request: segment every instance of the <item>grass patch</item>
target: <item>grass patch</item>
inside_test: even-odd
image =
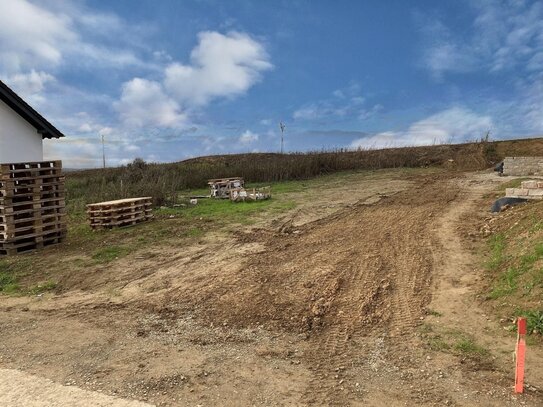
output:
[[[265,212],[280,212],[292,209],[297,205],[294,201],[284,201],[272,198],[272,199],[260,201],[250,201],[235,203],[225,199],[213,199],[200,199],[196,205],[190,205],[185,207],[163,208],[159,208],[155,210],[155,214],[159,217],[180,216],[191,219],[214,221],[220,224],[228,223],[249,224],[253,222],[255,216]]]
[[[482,366],[490,367],[492,364],[490,351],[476,343],[473,337],[459,330],[446,330],[435,331],[433,326],[429,324],[425,324],[420,328],[421,336],[425,341],[427,347],[434,351],[444,352],[453,354],[469,360]]]
[[[97,250],[93,255],[92,258],[96,263],[102,264],[111,262],[124,256],[130,253],[132,251],[128,247],[122,246],[111,246]]]
[[[491,299],[496,299],[516,293],[520,287],[524,287],[523,295],[528,295],[537,286],[543,287],[543,268],[533,268],[539,260],[543,259],[543,243],[539,242],[534,245],[531,251],[522,255],[516,255],[512,263],[497,279],[488,297]],[[497,271],[505,262],[505,239],[501,233],[493,237],[490,242],[491,250],[491,256],[487,264],[487,268],[492,271]]]
[[[16,278],[10,273],[4,272],[0,272],[0,292],[7,294],[13,293],[19,290],[19,286],[17,283]]]
[[[203,235],[204,233],[205,232],[201,229],[197,227],[193,227],[195,228],[191,228],[185,232],[184,233],[185,236],[188,237],[198,237]]]
[[[456,351],[465,356],[470,357],[476,356],[477,357],[489,357],[490,353],[487,349],[477,344],[472,338],[464,336],[454,343],[453,348]]]
[[[449,351],[451,347],[449,343],[445,341],[442,337],[438,335],[439,336],[435,336],[428,339],[428,345],[431,350],[444,352],[445,351]]]
[[[519,269],[515,267],[509,267],[501,276],[499,281],[492,290],[488,298],[495,299],[509,295],[513,293],[517,290],[518,284],[518,279],[521,273]]]
[[[19,280],[30,273],[32,264],[32,258],[21,256],[16,256],[11,258],[0,260],[0,292],[7,294],[13,294],[19,292],[20,288]]]
[[[56,282],[51,281],[47,281],[47,282],[40,284],[38,284],[30,288],[29,287],[28,294],[31,295],[36,295],[44,293],[50,291],[54,290],[57,286]]]
[[[441,312],[431,309],[427,309],[426,311],[427,315],[429,315],[437,317],[441,317],[443,314]]]
[[[504,250],[505,252],[506,244],[505,236],[503,233],[499,233],[492,236],[489,241],[490,255],[488,261],[487,259],[486,268],[491,271],[495,271],[499,269],[503,263],[505,259]]]
[[[488,239],[487,257],[484,264],[487,271],[488,282],[486,298],[491,301],[490,305],[497,310],[497,314],[502,318],[506,315],[513,317],[523,316],[527,319],[528,333],[533,334],[532,338],[540,346],[543,332],[543,309],[540,302],[543,297],[543,202],[537,201],[511,212],[506,216],[500,216],[495,221],[496,234]],[[518,186],[523,179],[516,179],[508,187]],[[516,328],[511,324],[510,328],[513,332]]]
[[[515,313],[517,317],[525,317],[527,324],[527,334],[543,334],[543,310],[519,310]]]

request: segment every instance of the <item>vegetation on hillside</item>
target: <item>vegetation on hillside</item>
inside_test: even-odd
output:
[[[499,160],[495,143],[484,141],[457,145],[437,145],[431,146],[350,151],[346,150],[285,154],[267,153],[241,154],[203,157],[175,163],[161,164],[151,164],[139,159],[123,167],[80,171],[67,173],[67,198],[72,208],[83,208],[86,203],[137,196],[152,196],[156,205],[175,204],[178,198],[178,191],[204,188],[208,179],[237,176],[241,176],[248,182],[273,182],[305,179],[340,171],[385,169],[383,168],[445,166],[465,170],[473,170],[485,168]]]
[[[541,300],[543,296],[543,202],[539,201],[522,206],[501,215],[500,222],[496,221],[494,233],[488,238],[488,254],[485,266],[489,279],[489,285],[486,291],[486,298],[499,309],[502,314],[516,316],[526,316],[528,323],[528,329],[530,333],[543,333],[543,305]]]

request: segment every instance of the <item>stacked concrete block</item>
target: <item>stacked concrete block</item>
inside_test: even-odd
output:
[[[516,176],[543,175],[543,157],[506,157],[504,160],[504,169],[503,174]]]
[[[506,188],[506,196],[511,197],[529,199],[543,199],[543,181],[537,181],[534,180],[530,181],[523,181],[520,188]]]

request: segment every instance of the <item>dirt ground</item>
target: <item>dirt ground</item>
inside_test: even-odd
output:
[[[264,215],[255,226],[239,228],[237,233],[209,233],[189,247],[157,247],[151,258],[138,252],[103,268],[68,277],[62,282],[64,293],[29,297],[0,297],[0,368],[17,370],[64,385],[58,394],[75,387],[105,395],[169,406],[415,406],[543,406],[543,353],[539,347],[529,348],[527,362],[528,391],[520,396],[512,395],[514,335],[503,330],[478,296],[480,259],[473,253],[481,242],[473,237],[481,227],[467,215],[476,214],[482,219],[489,208],[487,195],[503,180],[492,173],[420,173],[400,177],[351,175],[348,185],[339,180],[317,192],[300,193],[298,209],[272,217]],[[483,358],[436,349],[428,340],[438,334],[442,337],[468,335],[489,353]],[[0,405],[25,405],[11,393],[0,392]],[[112,398],[106,406],[121,403]],[[17,388],[17,372],[11,383]]]

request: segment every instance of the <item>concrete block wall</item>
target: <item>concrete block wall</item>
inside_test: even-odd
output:
[[[543,199],[543,181],[523,181],[520,188],[506,188],[506,197],[512,197],[528,199]]]
[[[524,176],[529,175],[543,175],[543,157],[506,157],[504,161],[504,175]]]

